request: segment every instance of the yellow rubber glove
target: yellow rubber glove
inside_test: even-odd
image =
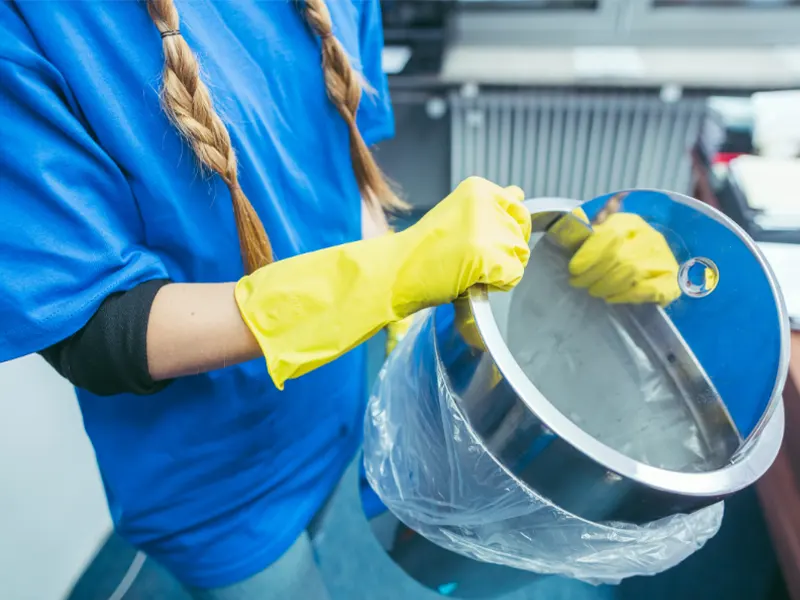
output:
[[[576,208],[570,213],[557,220],[547,231],[548,235],[555,239],[559,245],[574,253],[592,234],[592,229],[587,216],[582,208]]]
[[[387,337],[386,344],[386,357],[395,349],[397,345],[405,336],[413,323],[414,317],[411,316],[396,322],[389,323],[386,328]]]
[[[614,213],[602,223],[594,226],[588,238],[577,250],[569,264],[572,285],[587,289],[590,295],[604,299],[611,303],[657,303],[665,307],[681,295],[678,279],[679,266],[663,235],[657,231],[638,215],[627,213]]]
[[[511,289],[521,278],[529,256],[530,214],[522,204],[523,194],[519,188],[502,188],[481,178],[469,178],[416,224],[402,232],[305,254],[269,265],[240,280],[236,285],[235,296],[243,319],[258,342],[266,359],[268,371],[276,386],[282,389],[286,380],[298,377],[339,357],[389,324],[403,319],[424,308],[451,301],[479,282],[500,289]]]

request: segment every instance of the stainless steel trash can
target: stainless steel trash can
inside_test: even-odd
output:
[[[770,465],[780,446],[783,430],[782,390],[788,357],[788,323],[783,302],[769,267],[751,240],[730,220],[695,200],[669,192],[634,190],[624,192],[621,210],[638,213],[664,234],[684,273],[696,263],[713,268],[716,282],[710,290],[686,277],[681,283],[684,294],[664,310],[654,306],[613,307],[570,287],[565,273],[570,250],[552,245],[547,228],[581,203],[563,199],[529,200],[534,230],[531,261],[519,286],[511,293],[493,293],[478,287],[453,304],[428,313],[383,372],[367,413],[364,457],[371,484],[398,518],[436,543],[472,558],[593,581],[613,581],[632,575],[658,572],[681,561],[715,533],[722,511],[716,502],[756,481]],[[604,208],[612,194],[582,205],[588,215]]]

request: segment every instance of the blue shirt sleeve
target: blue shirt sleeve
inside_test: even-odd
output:
[[[0,331],[0,362],[43,349],[79,331],[110,293],[127,290],[144,281],[169,276],[160,259],[145,247],[144,229],[133,194],[122,171],[98,144],[81,121],[80,108],[60,74],[45,58],[28,56],[23,67],[18,61],[0,58],[0,176]]]
[[[362,74],[373,90],[364,90],[356,121],[360,131],[369,146],[394,137],[394,118],[388,86],[388,81],[382,67],[382,53],[384,44],[380,2],[376,0],[362,0],[357,3],[360,11],[359,46]]]

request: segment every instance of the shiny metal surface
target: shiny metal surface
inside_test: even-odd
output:
[[[624,305],[610,307],[620,322],[624,324],[638,344],[648,355],[669,377],[694,418],[713,465],[720,467],[727,463],[742,444],[743,440],[722,398],[700,363],[662,308],[656,305]]]
[[[625,328],[639,348],[666,373],[693,416],[712,464],[718,467],[723,466],[740,447],[743,440],[724,402],[704,368],[662,307],[655,304],[637,305],[614,305],[607,308]],[[562,250],[566,258],[571,257],[580,246],[591,234],[591,226],[576,217],[567,214],[556,219],[571,219],[568,245],[551,233],[550,227],[546,227],[542,242],[552,244]],[[594,221],[598,223],[620,209],[620,201],[626,194],[620,193],[611,197]],[[550,220],[546,217],[532,219],[535,231]]]
[[[455,366],[443,361],[444,375],[457,396],[466,419],[498,462],[513,476],[569,513],[593,521],[622,521],[642,523],[680,512],[687,512],[710,504],[753,483],[767,470],[779,450],[784,429],[784,414],[780,396],[788,362],[788,320],[769,267],[746,236],[722,216],[691,199],[669,194],[671,198],[713,219],[735,233],[760,264],[773,292],[780,350],[769,397],[763,400],[755,426],[739,433],[719,393],[690,348],[667,316],[652,307],[622,307],[613,309],[619,319],[672,380],[681,396],[686,399],[712,459],[701,472],[683,472],[646,464],[602,443],[561,412],[527,376],[506,344],[492,308],[491,293],[477,286],[467,298],[456,301],[456,326],[439,329],[436,339],[437,354],[445,356],[450,348],[467,343],[473,350]],[[548,225],[580,204],[572,200],[549,198],[529,201],[534,231],[544,231]],[[519,323],[515,327],[531,326]]]

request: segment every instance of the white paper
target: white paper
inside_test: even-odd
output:
[[[800,329],[800,244],[758,243],[759,247],[764,254],[775,275],[787,306],[787,310],[794,329]]]

